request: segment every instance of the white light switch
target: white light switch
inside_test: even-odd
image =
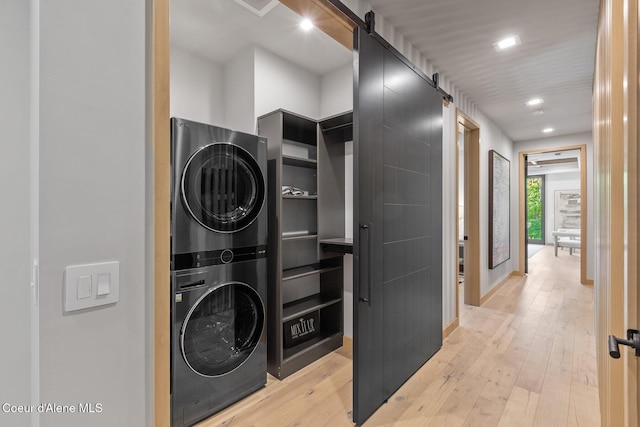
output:
[[[78,278],[77,293],[77,298],[80,299],[90,298],[92,295],[92,279],[90,275],[85,275]]]
[[[107,273],[103,274],[98,274],[97,279],[97,296],[101,296],[108,295],[110,292],[110,277],[111,275]]]
[[[64,309],[68,312],[108,304],[113,304],[119,301],[119,262],[108,262],[102,263],[68,266],[65,270],[65,276],[64,297],[65,305]]]

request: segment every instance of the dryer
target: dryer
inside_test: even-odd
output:
[[[261,250],[266,248],[267,238],[266,182],[267,164],[266,138],[179,118],[171,118],[172,151],[171,238],[172,270],[213,265],[212,259],[218,257],[227,249],[240,248]],[[227,260],[232,254],[226,253]]]
[[[172,332],[171,371],[171,409],[172,427],[190,426],[230,405],[264,386],[266,382],[266,342],[265,319],[266,288],[264,279],[267,266],[265,257],[252,260],[236,261],[211,267],[172,272],[172,307],[171,314]]]
[[[265,323],[267,279],[267,229],[266,184],[267,159],[265,138],[179,118],[171,118],[171,125],[171,414],[173,427],[190,426],[266,385],[266,340]]]

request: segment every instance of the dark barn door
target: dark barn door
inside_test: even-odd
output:
[[[361,424],[441,347],[442,337],[442,95],[394,54],[363,30],[357,29],[355,38],[354,143],[354,340],[354,422]]]

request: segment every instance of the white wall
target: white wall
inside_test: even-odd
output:
[[[594,236],[594,189],[593,185],[594,179],[593,171],[594,167],[593,144],[593,139],[591,131],[583,133],[518,142],[514,144],[514,155],[523,152],[545,149],[552,151],[562,147],[586,144],[587,151],[586,165],[580,165],[580,167],[586,167],[586,173],[587,187],[586,191],[587,207],[587,235],[586,239],[587,243],[587,269],[586,274],[588,279],[594,278],[595,243]],[[519,185],[516,180],[512,180],[512,185]]]
[[[99,414],[44,414],[41,418],[41,426],[145,426],[145,384],[148,361],[145,357],[146,319],[145,288],[153,285],[145,279],[145,90],[146,84],[145,47],[146,3],[121,0],[101,3],[67,0],[53,2],[41,1],[40,20],[40,239],[40,377],[41,401],[60,404],[101,403],[104,410]],[[115,305],[69,313],[63,313],[63,274],[65,266],[111,260],[120,261],[120,301]]]
[[[171,45],[170,58],[170,117],[179,117],[204,123],[220,126],[224,126],[224,108],[225,102],[224,97],[225,93],[223,83],[223,70],[221,66],[207,59],[198,56],[183,49]]]
[[[326,74],[321,77],[321,94],[320,117],[323,118],[329,117],[344,112],[353,110],[353,64],[349,64]]]
[[[257,117],[278,109],[283,109],[315,119],[326,117],[352,109],[352,69],[351,65],[336,70],[321,77],[290,62],[264,49],[254,46],[240,53],[222,67],[207,59],[199,57],[178,47],[171,46],[171,115],[253,133]]]
[[[480,263],[481,273],[481,294],[484,295],[519,267],[517,222],[519,217],[517,192],[514,190],[519,187],[511,185],[510,204],[510,226],[511,230],[510,259],[493,269],[489,269],[489,253],[487,249],[489,244],[488,232],[489,228],[489,217],[488,213],[489,207],[489,151],[493,149],[503,156],[510,160],[510,174],[512,178],[518,176],[517,159],[513,153],[513,143],[494,122],[490,121],[484,114],[476,113],[480,127],[480,235],[481,241],[480,245],[481,255]]]
[[[555,229],[555,192],[559,190],[573,190],[580,189],[580,172],[568,172],[566,173],[554,173],[545,175],[545,244],[553,244],[553,238],[552,233]]]
[[[252,48],[239,54],[231,61],[224,66],[224,94],[225,106],[224,111],[225,123],[225,127],[249,133],[255,133],[256,124],[255,119],[255,87],[254,76],[255,72],[254,49]]]
[[[31,355],[30,336],[30,147],[29,139],[30,57],[30,3],[24,0],[8,0],[0,3],[0,57],[4,59],[0,71],[0,126],[4,132],[0,146],[0,193],[3,199],[0,211],[0,274],[2,286],[2,297],[0,301],[0,323],[2,327],[2,350],[0,354],[0,405],[5,403],[26,405],[30,404],[30,359]],[[21,427],[30,425],[30,416],[23,414],[8,414],[0,409],[0,425]]]
[[[255,118],[281,108],[313,119],[320,119],[320,76],[303,69],[284,59],[257,46],[254,50],[255,54]]]

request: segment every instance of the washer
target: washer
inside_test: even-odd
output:
[[[171,398],[172,426],[190,426],[266,385],[266,339],[265,324],[267,277],[266,138],[178,118],[172,118],[171,195]]]
[[[217,257],[220,250],[236,248],[266,248],[267,238],[266,180],[267,166],[266,138],[179,118],[171,118],[172,144],[172,159],[171,232],[172,270],[211,265],[208,260]]]
[[[234,261],[224,264],[172,273],[172,331],[171,384],[172,426],[177,427],[190,426],[263,387],[266,383],[266,334],[265,330],[266,294],[265,278],[267,265],[266,258],[262,257],[254,260]]]

